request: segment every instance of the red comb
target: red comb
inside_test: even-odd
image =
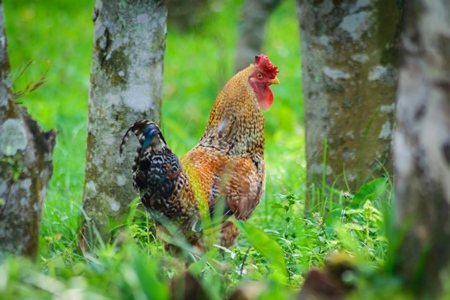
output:
[[[263,70],[268,73],[268,74],[274,78],[275,78],[278,72],[277,67],[272,64],[268,57],[263,54],[262,54],[255,56],[255,63],[257,67]]]

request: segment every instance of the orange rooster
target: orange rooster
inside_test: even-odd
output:
[[[221,233],[220,244],[225,247],[234,245],[240,232],[231,222],[224,219],[231,217],[240,220],[247,220],[259,202],[265,187],[264,136],[264,119],[261,109],[270,108],[274,98],[269,85],[279,83],[277,76],[278,70],[264,54],[255,57],[255,63],[235,75],[225,86],[219,94],[212,108],[206,129],[198,144],[179,160],[166,143],[158,126],[150,121],[144,120],[132,124],[125,134],[120,147],[121,155],[127,139],[134,133],[139,138],[139,144],[132,169],[134,185],[141,194],[141,201],[155,220],[158,237],[168,234],[167,223],[175,224],[179,233],[192,245],[203,249],[201,225],[205,217],[215,219],[219,215],[223,221]],[[171,242],[166,243],[167,250]]]

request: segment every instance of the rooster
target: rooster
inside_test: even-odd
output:
[[[240,231],[227,218],[233,218],[247,221],[258,204],[263,193],[265,184],[264,139],[264,118],[261,111],[270,108],[274,98],[269,85],[279,83],[277,76],[278,70],[264,54],[255,57],[255,62],[231,78],[219,94],[212,108],[206,129],[198,144],[180,159],[168,146],[159,127],[151,121],[144,120],[133,123],[124,135],[120,148],[120,155],[129,137],[134,133],[139,140],[139,143],[132,168],[134,185],[141,194],[141,201],[155,221],[156,232],[159,237],[170,236],[167,224],[175,224],[177,231],[193,246],[203,249],[202,222],[206,218],[215,219],[218,215],[221,224],[220,245],[227,248],[235,244]],[[170,248],[171,242],[166,242],[166,249]]]

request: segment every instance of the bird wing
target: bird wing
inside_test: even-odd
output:
[[[237,219],[247,220],[251,215],[253,211],[259,202],[264,190],[265,180],[265,165],[262,159],[256,164],[254,160],[248,157],[242,157],[232,161],[229,161],[225,169],[224,174],[230,174],[227,184],[226,199],[230,208],[234,213],[234,217]]]
[[[235,218],[244,220],[248,219],[259,202],[264,189],[265,179],[265,165],[263,159],[253,159],[248,157],[228,158],[220,152],[210,148],[206,148],[196,147],[181,158],[181,162],[187,173],[191,182],[198,182],[193,186],[197,185],[196,199],[206,199],[210,215],[214,214],[215,207],[218,199],[223,196],[226,200],[223,209],[222,215],[227,216],[233,215]]]

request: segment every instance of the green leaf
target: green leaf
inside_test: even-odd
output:
[[[357,192],[353,198],[352,205],[353,207],[357,207],[366,200],[369,199],[369,200],[373,200],[379,196],[384,192],[387,187],[387,178],[379,178],[369,182],[362,186],[358,192]]]
[[[269,236],[259,229],[248,223],[236,220],[231,220],[238,228],[248,239],[255,249],[261,253],[265,257],[266,257],[274,271],[282,276],[284,281],[287,277],[286,264],[283,251],[281,247],[273,240]]]
[[[48,261],[47,265],[49,272],[50,275],[54,277],[56,277],[56,275],[58,270],[62,270],[66,268],[63,257],[61,256],[55,256],[55,257]]]
[[[375,238],[375,241],[388,242],[388,239],[387,238],[383,236],[378,236],[380,237]]]
[[[191,264],[188,269],[191,273],[197,276],[198,275],[202,272],[206,264],[212,261],[213,259],[217,254],[217,249],[213,249],[213,250],[207,252],[197,261]]]
[[[362,231],[363,229],[364,228],[360,225],[353,223],[346,223],[345,225],[344,223],[344,228],[350,229],[351,230]]]
[[[325,230],[327,234],[334,234],[334,228],[335,224],[340,222],[342,215],[343,211],[341,207],[335,207],[335,208],[327,213],[324,221],[325,225]]]
[[[346,215],[361,214],[364,212],[363,209],[347,209],[346,211],[345,209],[345,213]]]
[[[271,205],[273,207],[271,208],[277,209],[278,208],[282,208],[284,207],[280,204],[276,202]]]
[[[132,269],[129,265],[129,270],[125,273],[127,277],[126,279],[132,288],[134,289],[135,295],[143,295],[139,292],[144,293],[147,299],[168,299],[169,295],[169,290],[167,286],[161,282],[157,275],[159,274],[159,264],[154,261],[149,261],[142,257],[136,256],[132,264]]]

